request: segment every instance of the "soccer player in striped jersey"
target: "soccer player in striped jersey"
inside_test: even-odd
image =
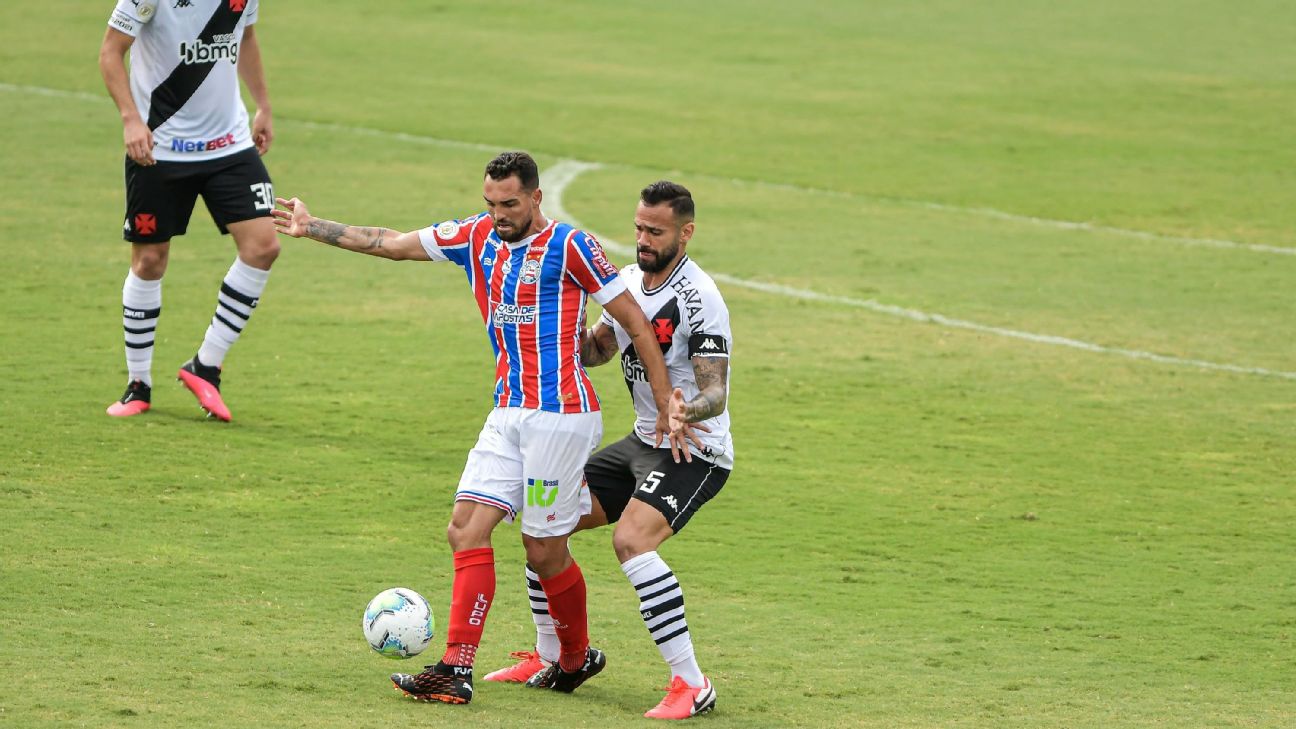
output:
[[[594,237],[542,214],[538,167],[526,152],[505,152],[487,164],[483,181],[484,213],[406,233],[380,228],[352,226],[312,217],[301,199],[276,200],[283,209],[274,211],[279,231],[294,237],[307,237],[349,250],[397,260],[448,261],[464,268],[496,358],[494,406],[469,456],[457,489],[448,535],[455,571],[445,655],[421,674],[392,674],[394,686],[415,699],[465,704],[472,699],[472,667],[496,586],[491,534],[497,524],[521,514],[522,541],[554,620],[559,651],[549,688],[568,693],[604,668],[604,653],[588,645],[585,581],[566,544],[571,532],[591,507],[583,466],[602,436],[598,398],[580,359],[587,297],[592,297],[640,346],[651,347],[654,355],[642,358],[648,383],[662,413],[650,427],[657,442],[665,438],[675,448],[684,446],[684,428],[677,422],[673,431],[666,410],[671,393],[664,362],[648,321]]]
[[[719,492],[733,468],[733,446],[727,408],[729,360],[732,341],[727,307],[715,283],[685,252],[694,231],[695,204],[688,189],[675,183],[662,180],[642,189],[635,217],[637,261],[621,270],[630,291],[651,322],[655,338],[649,347],[631,338],[619,322],[605,315],[583,339],[582,362],[589,367],[609,362],[619,351],[622,370],[637,417],[631,434],[593,455],[584,470],[593,500],[591,513],[580,520],[577,531],[616,523],[612,543],[624,573],[639,596],[641,617],[672,674],[665,698],[644,716],[665,719],[684,719],[713,709],[717,698],[714,688],[698,666],[685,614],[683,593],[674,573],[657,551],[661,544],[682,529],[697,510]],[[527,569],[527,587],[537,631],[536,650],[513,653],[521,662],[487,675],[486,680],[543,685],[559,652],[553,618],[534,571]],[[645,377],[645,355],[661,351],[676,387],[670,402],[672,423],[683,428],[691,444],[683,460],[659,447],[652,429],[661,412]]]
[[[125,148],[126,215],[122,234],[132,245],[131,260],[122,295],[128,386],[123,396],[107,408],[109,416],[135,416],[151,408],[152,363],[155,335],[162,307],[162,278],[167,268],[171,238],[184,234],[199,194],[220,231],[232,235],[238,252],[221,284],[214,313],[198,351],[176,374],[210,416],[229,422],[231,415],[219,392],[224,357],[246,327],[260,299],[280,247],[271,218],[273,194],[270,178],[260,157],[268,151],[273,138],[270,105],[255,28],[260,0],[117,0],[98,57],[103,79],[121,115]],[[241,76],[257,106],[251,125],[238,89]],[[129,52],[129,74],[124,62]]]

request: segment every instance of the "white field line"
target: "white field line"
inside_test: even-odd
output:
[[[1059,336],[1032,333],[987,325],[868,300],[832,295],[770,283],[747,280],[721,273],[711,272],[712,277],[727,284],[792,298],[849,306],[917,321],[1039,343],[1168,364],[1209,370],[1296,380],[1296,372],[1283,371],[1201,360],[1180,358],[1136,350],[1110,347]],[[886,200],[892,202],[963,214],[971,214],[1074,230],[1097,231],[1145,239],[1221,248],[1234,248],[1287,255],[1296,254],[1296,249],[1200,238],[1188,238],[1081,223],[1034,218],[983,208],[967,208],[920,201]],[[483,151],[497,151],[496,146],[362,127],[280,119],[309,128],[348,133],[410,143]],[[610,165],[563,159],[544,173],[547,211],[573,225],[579,224],[562,206],[562,195],[566,187],[582,172]],[[107,102],[107,97],[90,93],[0,82],[0,91],[97,102]],[[730,180],[735,183],[858,199],[865,197],[843,192],[759,181]],[[606,248],[619,255],[632,256],[635,249],[599,235]],[[694,175],[711,179],[723,179],[714,176]],[[632,168],[628,164],[615,167]]]
[[[910,320],[1032,342],[1173,365],[1234,373],[1296,380],[1296,372],[1282,371],[1195,359],[1187,359],[1137,350],[1106,346],[1060,336],[1033,333],[988,325],[883,303],[873,300],[825,294],[810,290],[744,279],[722,273],[709,272],[716,281],[784,297],[855,307]],[[578,227],[583,227],[563,206],[563,194],[567,186],[580,174],[602,166],[592,163],[563,160],[544,172],[545,208],[550,215]],[[608,250],[625,257],[634,256],[634,248],[592,231]]]
[[[831,197],[922,208],[955,214],[997,219],[1062,230],[1097,232],[1149,241],[1170,243],[1187,246],[1245,250],[1253,252],[1280,255],[1296,255],[1296,248],[1219,239],[1171,235],[1084,222],[1049,219],[1007,212],[985,207],[961,206],[928,201],[865,195],[843,191],[757,180],[750,180],[689,172],[689,177]],[[499,151],[501,146],[469,142],[356,126],[281,118],[280,122],[319,130],[350,133],[411,143],[479,151]],[[109,97],[98,94],[0,82],[0,91],[105,103]],[[626,169],[648,169],[641,166],[622,164],[606,164],[602,166]]]

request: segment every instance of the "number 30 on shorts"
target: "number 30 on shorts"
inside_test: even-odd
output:
[[[664,472],[656,471],[651,471],[644,479],[644,483],[640,485],[639,490],[645,493],[653,493],[660,484],[661,480],[665,475]]]
[[[260,210],[269,210],[273,209],[273,202],[274,198],[271,183],[266,182],[255,183],[250,185],[251,190],[257,199],[254,205],[255,209]]]

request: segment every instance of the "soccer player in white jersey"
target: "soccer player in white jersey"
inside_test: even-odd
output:
[[[221,233],[232,234],[238,254],[219,287],[215,311],[197,353],[179,369],[178,376],[209,416],[228,422],[232,417],[220,394],[220,376],[226,354],[245,328],[260,299],[279,248],[271,213],[274,198],[270,178],[259,156],[267,153],[273,138],[270,104],[255,29],[259,0],[117,0],[98,56],[102,77],[121,115],[125,148],[126,211],[123,237],[132,244],[130,265],[122,295],[128,385],[122,398],[108,407],[109,416],[135,416],[150,409],[153,349],[162,301],[162,279],[167,267],[171,238],[185,233],[197,198],[200,194]],[[241,76],[257,106],[250,128],[238,85]]]
[[[670,567],[657,552],[661,544],[684,527],[696,511],[719,492],[733,468],[733,448],[727,408],[729,356],[733,344],[727,308],[713,280],[685,254],[694,230],[695,203],[686,187],[661,180],[642,190],[635,217],[637,262],[622,269],[622,277],[649,320],[673,382],[672,416],[689,423],[686,435],[691,441],[689,456],[682,461],[657,445],[653,429],[660,412],[645,379],[642,343],[633,342],[621,325],[605,314],[583,340],[581,359],[587,367],[606,363],[620,350],[622,371],[632,396],[636,417],[632,434],[591,456],[584,471],[593,500],[591,513],[579,522],[578,531],[617,522],[612,543],[623,570],[639,596],[642,619],[673,674],[664,700],[644,716],[665,719],[684,719],[715,707],[716,691],[698,666],[685,616],[683,594]],[[513,653],[521,662],[487,675],[485,680],[537,684],[552,668],[557,652],[553,620],[535,574],[528,565],[526,578],[538,636],[536,650]]]
[[[274,212],[280,231],[294,237],[307,237],[349,250],[397,260],[449,261],[464,269],[496,358],[494,408],[469,455],[459,483],[447,536],[454,555],[454,577],[445,652],[440,662],[415,675],[397,672],[391,678],[396,688],[417,699],[462,704],[473,699],[472,667],[496,586],[491,533],[499,523],[521,514],[521,531],[528,562],[535,567],[537,584],[556,618],[557,658],[542,687],[568,693],[604,668],[604,653],[588,645],[585,579],[567,547],[568,536],[591,505],[581,469],[603,435],[599,402],[580,359],[587,298],[594,298],[635,343],[655,350],[642,361],[652,398],[666,408],[671,397],[670,383],[650,325],[595,238],[569,225],[544,218],[537,163],[524,152],[505,152],[486,165],[483,183],[484,213],[406,233],[379,228],[349,226],[311,216],[302,200],[276,200],[284,209]],[[684,444],[684,424],[663,414],[646,427],[655,443],[667,435],[673,449]]]

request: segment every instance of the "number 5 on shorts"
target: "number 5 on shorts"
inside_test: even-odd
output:
[[[641,492],[652,494],[660,484],[660,479],[665,476],[664,472],[656,471],[652,471],[645,477],[644,482],[639,488]]]

